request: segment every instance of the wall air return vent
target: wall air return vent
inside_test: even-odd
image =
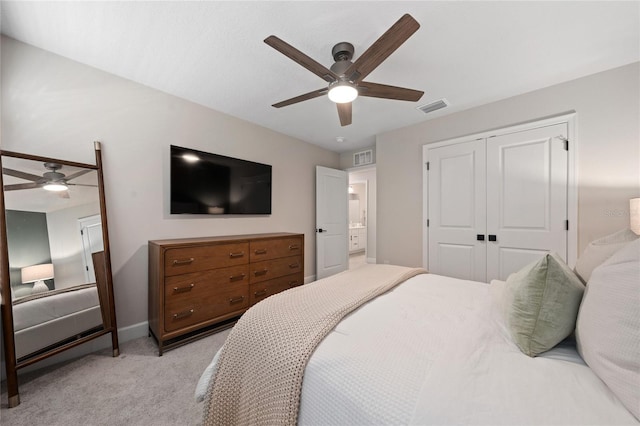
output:
[[[360,166],[370,164],[374,163],[373,162],[373,157],[372,150],[368,150],[359,152],[353,154],[353,165],[356,166]]]
[[[437,110],[447,107],[449,104],[447,100],[445,98],[432,102],[428,104],[417,107],[417,109],[421,111],[426,114],[430,113]]]

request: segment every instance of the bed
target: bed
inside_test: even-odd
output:
[[[16,355],[18,359],[91,329],[102,326],[103,323],[96,283],[93,283],[39,293],[13,300],[14,333],[16,346]]]
[[[527,356],[513,333],[513,323],[508,314],[513,282],[493,281],[489,284],[467,281],[414,271],[410,277],[370,298],[341,317],[319,340],[308,355],[282,362],[281,343],[306,339],[304,333],[298,338],[287,335],[276,345],[269,336],[276,333],[253,322],[245,331],[242,343],[236,343],[246,322],[242,318],[202,376],[196,390],[196,398],[204,401],[204,424],[403,424],[426,425],[461,424],[532,424],[536,425],[637,424],[640,405],[640,239],[627,244],[596,268],[587,283],[587,291],[579,290],[571,332],[547,350]],[[246,313],[252,315],[256,307],[258,322],[273,310],[300,303],[318,288],[336,286],[329,293],[337,293],[342,286],[384,275],[390,265],[367,265],[356,270],[318,281],[265,300]],[[287,376],[302,363],[298,389],[290,391],[287,384],[264,381],[261,377],[271,374]],[[285,318],[280,327],[306,320],[288,314],[277,314]],[[273,394],[285,394],[283,409],[279,413]],[[224,383],[227,372],[233,379],[231,390]],[[571,310],[570,303],[563,303],[562,310]],[[237,358],[250,358],[250,363],[238,362]],[[245,399],[252,402],[248,405],[236,402]],[[405,276],[409,267],[399,270]]]

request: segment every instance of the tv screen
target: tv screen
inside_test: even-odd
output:
[[[171,145],[170,169],[170,214],[211,214],[215,215],[234,214],[271,214],[271,196],[272,166]]]

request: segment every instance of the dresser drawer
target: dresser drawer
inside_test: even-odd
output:
[[[169,332],[203,322],[213,320],[218,317],[238,311],[245,311],[249,306],[249,295],[247,281],[245,279],[232,282],[221,283],[200,286],[199,290],[195,290],[198,285],[195,286],[192,294],[183,294],[177,297],[170,297],[165,300],[165,315],[164,319],[165,331]]]
[[[250,259],[251,263],[267,260],[296,255],[301,255],[303,252],[303,242],[302,238],[296,237],[292,237],[288,238],[284,238],[268,240],[259,240],[250,242]]]
[[[165,292],[164,290],[165,303],[176,303],[176,301],[194,298],[197,299],[215,290],[211,289],[218,287],[226,287],[239,284],[248,285],[249,279],[249,265],[242,265],[225,268],[172,276],[165,279]]]
[[[272,295],[303,284],[303,273],[297,273],[295,274],[289,275],[266,281],[251,284],[249,288],[249,300],[251,306]]]
[[[224,244],[205,246],[197,246],[174,248],[166,249],[164,256],[164,268],[166,276],[170,276],[206,270],[216,268],[245,264],[249,263],[249,243],[234,243],[232,244]]]
[[[254,263],[250,264],[250,268],[249,283],[255,283],[265,281],[295,273],[303,273],[303,260],[302,256],[291,256],[278,259]]]

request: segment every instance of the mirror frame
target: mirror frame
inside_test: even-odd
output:
[[[76,336],[73,341],[64,340],[64,342],[26,356],[18,360],[16,356],[15,346],[13,312],[10,284],[10,273],[8,251],[3,173],[0,173],[0,260],[1,312],[8,398],[8,407],[12,408],[20,404],[17,374],[18,370],[74,347],[107,334],[111,333],[113,357],[119,356],[119,349],[116,320],[108,232],[101,150],[101,143],[96,141],[94,145],[96,165],[87,164],[26,154],[0,150],[0,169],[2,165],[2,157],[11,157],[42,162],[52,162],[70,166],[97,170],[100,210],[102,227],[104,254],[100,256],[94,255],[94,261],[102,263],[102,267],[96,269],[96,284],[98,291],[103,321],[103,328],[82,337]]]

